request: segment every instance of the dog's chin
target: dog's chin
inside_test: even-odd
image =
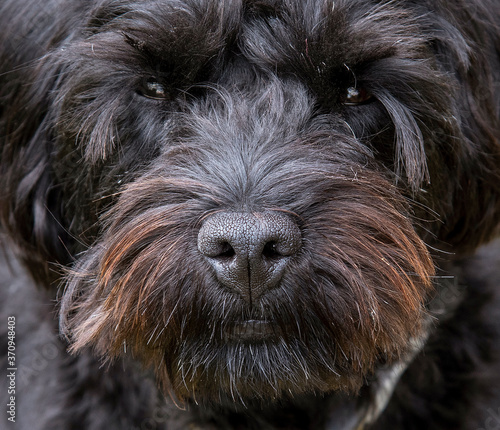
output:
[[[264,343],[269,341],[276,342],[283,337],[283,328],[273,320],[250,319],[240,322],[236,322],[228,327],[228,328],[224,334],[225,339],[230,342],[256,344]]]
[[[393,369],[405,368],[406,364],[423,343],[426,336],[425,324],[417,337],[410,339],[405,350],[395,345],[396,353],[390,356],[381,352],[375,361],[372,354],[366,355],[343,349],[331,338],[319,336],[320,329],[303,328],[303,333],[298,332],[297,327],[279,324],[272,320],[257,320],[251,319],[221,326],[217,339],[201,336],[197,338],[186,338],[173,349],[165,350],[164,361],[168,372],[169,388],[181,401],[190,400],[198,404],[228,407],[235,409],[251,407],[267,407],[272,404],[289,403],[302,396],[332,394],[343,404],[345,396],[355,398],[370,381],[393,374]]]
[[[252,320],[236,323],[223,334],[224,342],[207,345],[206,340],[195,340],[184,342],[180,354],[173,363],[171,352],[165,352],[172,365],[169,376],[172,392],[182,401],[194,407],[201,407],[209,410],[249,414],[253,409],[274,418],[278,409],[290,407],[298,414],[301,405],[312,403],[317,407],[329,410],[328,428],[351,430],[363,428],[374,423],[385,409],[402,375],[426,343],[432,324],[428,316],[422,319],[422,329],[417,336],[410,339],[406,351],[401,351],[397,359],[385,360],[380,355],[380,360],[373,365],[360,362],[355,364],[350,360],[336,366],[336,357],[329,356],[324,352],[332,349],[332,344],[327,340],[312,340],[308,346],[301,340],[290,335],[286,328],[270,321]]]
[[[169,378],[173,393],[181,400],[191,400],[197,403],[214,406],[230,405],[234,408],[253,406],[263,407],[270,403],[288,401],[307,394],[321,394],[334,391],[356,393],[364,383],[364,376],[362,371],[335,370],[335,365],[328,365],[326,357],[320,358],[317,352],[308,357],[300,340],[292,339],[285,341],[281,335],[281,328],[265,324],[257,324],[253,321],[246,324],[239,324],[227,335],[225,344],[208,345],[203,341],[185,341],[173,359],[171,352],[166,351],[171,368]]]

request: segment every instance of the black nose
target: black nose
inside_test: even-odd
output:
[[[288,215],[278,212],[248,213],[225,212],[215,214],[206,219],[199,232],[198,239],[198,249],[204,255],[214,268],[220,282],[227,287],[238,292],[246,300],[250,303],[278,284],[291,257],[298,252],[301,246],[301,233],[298,226]]]

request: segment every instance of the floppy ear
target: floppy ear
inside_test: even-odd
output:
[[[54,276],[52,263],[66,263],[71,257],[66,249],[67,236],[62,218],[58,186],[54,181],[51,169],[51,159],[53,155],[52,125],[49,112],[51,92],[55,87],[58,76],[57,66],[51,63],[50,54],[41,61],[20,67],[5,74],[2,79],[1,97],[4,107],[0,121],[1,156],[0,169],[2,184],[0,191],[0,218],[3,229],[17,245],[20,257],[38,281],[48,284]]]
[[[444,154],[442,160],[446,166],[435,165],[432,170],[441,172],[442,180],[451,183],[454,188],[438,197],[446,217],[442,219],[442,225],[439,239],[451,244],[456,252],[469,252],[499,233],[500,212],[500,59],[498,48],[500,41],[500,33],[490,31],[498,28],[496,19],[488,10],[482,10],[478,7],[461,11],[468,17],[460,21],[466,23],[462,28],[453,27],[449,24],[439,23],[433,27],[439,29],[434,38],[434,49],[443,69],[447,72],[451,79],[456,78],[456,88],[453,95],[453,117],[448,120],[456,122],[457,131],[454,136],[436,134],[434,140]],[[483,24],[490,20],[488,26]]]

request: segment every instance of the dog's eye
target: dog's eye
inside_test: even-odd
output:
[[[163,85],[153,78],[152,78],[145,81],[141,87],[140,91],[139,91],[141,95],[147,98],[158,100],[163,100],[168,99],[169,95],[164,85]]]
[[[372,99],[372,94],[365,89],[361,88],[349,87],[346,92],[342,100],[343,105],[352,106],[363,104],[366,103]]]

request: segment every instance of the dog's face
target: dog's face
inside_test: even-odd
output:
[[[103,1],[86,15],[83,24],[37,65],[35,84],[26,97],[40,127],[18,127],[33,134],[23,153],[9,150],[19,172],[11,172],[9,187],[19,190],[9,207],[33,206],[34,238],[26,238],[42,261],[67,260],[68,249],[72,259],[62,300],[62,326],[76,350],[90,346],[109,360],[128,354],[153,367],[162,384],[182,398],[213,401],[279,398],[306,392],[351,391],[358,389],[378,366],[405,358],[415,341],[425,336],[426,304],[430,296],[435,263],[427,249],[453,247],[455,253],[471,249],[490,235],[499,204],[490,197],[494,169],[484,169],[498,157],[486,125],[477,123],[470,111],[487,114],[489,97],[476,104],[473,97],[480,78],[462,93],[460,82],[468,67],[466,42],[455,39],[458,31],[416,7],[406,9],[403,2],[374,5],[368,1],[307,1],[263,2],[168,0],[162,1]],[[36,151],[35,141],[44,145],[28,176],[22,161]],[[18,237],[23,235],[16,219],[4,222]]]

